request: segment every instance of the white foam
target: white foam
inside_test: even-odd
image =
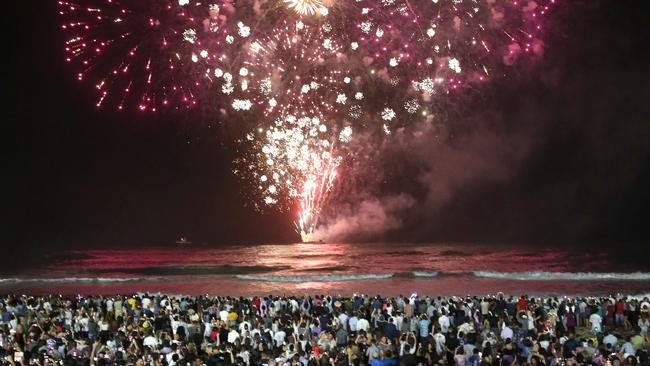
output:
[[[434,277],[438,276],[439,273],[437,272],[419,271],[414,271],[412,272],[415,277],[428,277],[426,278]]]
[[[311,275],[237,275],[236,278],[246,280],[253,280],[271,282],[329,282],[348,281],[371,280],[380,280],[392,278],[394,274],[391,273],[387,274],[333,274]]]
[[[50,283],[109,283],[132,282],[157,281],[166,281],[167,279],[163,277],[99,277],[95,278],[85,277],[64,277],[60,278],[0,278],[0,284],[27,284]]]
[[[548,272],[542,271],[520,272],[504,272],[482,271],[473,271],[473,275],[477,277],[502,279],[517,280],[568,280],[576,281],[605,280],[619,280],[642,281],[650,280],[650,273],[645,272],[623,273],[575,272]]]

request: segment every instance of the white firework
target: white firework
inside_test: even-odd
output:
[[[413,114],[417,112],[419,110],[420,106],[420,105],[416,99],[412,99],[404,103],[406,104],[404,106],[404,107],[407,112]]]
[[[449,68],[457,73],[461,73],[460,61],[458,59],[454,58],[453,58],[449,60],[448,64]]]
[[[249,110],[253,106],[252,105],[251,101],[246,99],[246,100],[235,99],[232,104],[233,109],[237,110],[238,111],[245,110]]]
[[[388,107],[385,107],[381,114],[382,119],[389,121],[393,120],[396,116],[396,114],[394,110]]]
[[[232,94],[234,91],[234,87],[232,83],[226,83],[222,85],[222,93],[228,95]]]
[[[370,31],[372,27],[372,23],[367,21],[362,23],[361,22],[360,28],[362,32],[368,34]]]
[[[361,106],[357,105],[352,105],[349,110],[348,113],[348,114],[351,118],[356,119],[360,118],[363,113]]]
[[[345,126],[341,131],[339,135],[339,140],[344,143],[347,143],[351,141],[353,132],[351,127],[349,126]]]
[[[250,36],[250,27],[246,26],[245,26],[243,22],[240,22],[237,24],[238,28],[238,33],[242,38],[246,38]]]
[[[425,78],[415,84],[416,89],[425,93],[429,94],[433,94],[435,90],[435,83],[433,79],[429,78]]]
[[[197,38],[196,30],[189,28],[191,29],[186,29],[182,34],[184,40],[192,44],[194,44]]]
[[[270,78],[266,78],[262,80],[261,80],[259,88],[261,94],[262,93],[263,95],[267,95],[271,94],[272,90],[272,83]]]
[[[293,9],[297,13],[301,15],[314,15],[321,14],[325,15],[323,9],[327,9],[323,6],[323,2],[320,0],[284,0],[284,2],[288,8]]]

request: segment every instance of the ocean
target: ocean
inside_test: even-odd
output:
[[[481,295],[499,292],[515,295],[524,293],[534,295],[604,295],[620,293],[638,295],[650,293],[650,264],[630,265],[605,252],[559,248],[545,248],[527,246],[475,244],[301,244],[149,246],[112,249],[69,250],[48,256],[49,260],[1,275],[0,293],[57,294],[122,294],[140,292],[196,295],[200,294],[244,296],[278,294],[335,294],[350,295],[356,293],[390,296],[417,293],[423,295]]]

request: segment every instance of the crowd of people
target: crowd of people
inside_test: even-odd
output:
[[[485,297],[425,297],[416,295],[385,298],[378,296],[275,296],[244,298],[199,296],[194,297],[139,294],[130,296],[57,297],[6,296],[0,299],[0,350],[4,365],[129,366],[251,366],[255,365],[274,366],[409,366],[422,365],[495,366],[527,365],[542,366],[587,365],[610,366],[650,366],[649,357],[650,339],[648,335],[650,300],[621,297],[586,298],[507,296],[501,294]]]

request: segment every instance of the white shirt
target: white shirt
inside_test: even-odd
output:
[[[621,353],[626,354],[626,353],[630,355],[635,355],[636,351],[635,353],[634,347],[631,342],[627,342],[623,344],[621,348]]]
[[[286,333],[282,330],[280,330],[275,333],[273,338],[274,338],[277,347],[281,347],[284,343],[286,335]]]
[[[223,310],[219,312],[219,316],[221,321],[227,322],[228,320],[228,314],[229,314],[227,310]]]
[[[356,324],[357,330],[363,330],[366,332],[368,331],[369,327],[369,321],[364,318],[362,318],[357,321],[357,326]]]
[[[166,357],[165,357],[168,364],[171,365],[175,364],[172,360],[174,354],[178,354],[178,352],[171,352],[167,354]],[[179,356],[180,358],[180,355]]]
[[[172,319],[170,323],[171,323],[172,330],[174,335],[176,335],[178,327],[180,326],[180,321],[174,320]]]
[[[601,330],[602,318],[598,313],[593,313],[589,318],[590,324],[591,322],[591,327],[592,331],[597,331],[597,332]]]
[[[87,332],[88,331],[88,327],[89,319],[86,317],[84,317],[79,320],[79,325],[81,329],[82,330]]]
[[[509,338],[510,339],[512,340],[513,336],[513,330],[509,327],[507,326],[503,328],[500,335],[502,340],[504,340],[504,341]]]
[[[458,327],[458,330],[457,335],[461,332],[463,332],[466,336],[473,328],[474,327],[470,324],[466,322],[465,322]]]
[[[251,325],[248,321],[244,321],[239,324],[239,332],[242,333],[246,330],[245,327],[247,324],[249,332],[251,329]]]
[[[445,336],[439,332],[433,335],[433,336],[436,346],[436,351],[438,355],[442,354],[446,340]]]
[[[482,315],[487,315],[489,311],[489,309],[490,303],[486,301],[482,301],[480,305],[481,305],[481,311]]]
[[[402,327],[403,321],[403,316],[401,315],[396,315],[394,318],[396,328],[397,328],[400,332]]]
[[[232,329],[228,334],[228,342],[231,343],[235,343],[235,342],[239,337],[239,333],[234,329]]]
[[[617,345],[618,341],[618,339],[613,335],[611,334],[607,334],[603,339],[603,344],[605,345],[609,344],[615,349]]]
[[[347,331],[348,329],[348,320],[349,318],[347,314],[343,313],[341,313],[338,317],[339,322],[343,328]]]
[[[153,336],[149,335],[150,336],[145,337],[143,341],[143,345],[146,346],[156,347],[158,343],[157,339]]]
[[[204,323],[205,327],[205,328],[203,336],[206,337],[210,337],[212,330],[212,324],[210,323]]]
[[[353,316],[348,320],[349,330],[352,332],[356,332],[358,328],[357,326],[358,320],[359,320],[357,316]]]
[[[295,299],[291,299],[290,303],[291,307],[291,309],[292,313],[296,313],[299,309],[300,307],[298,303]]]
[[[441,328],[441,332],[445,334],[448,332],[450,326],[450,322],[449,318],[445,315],[443,315],[439,317],[438,322]]]

